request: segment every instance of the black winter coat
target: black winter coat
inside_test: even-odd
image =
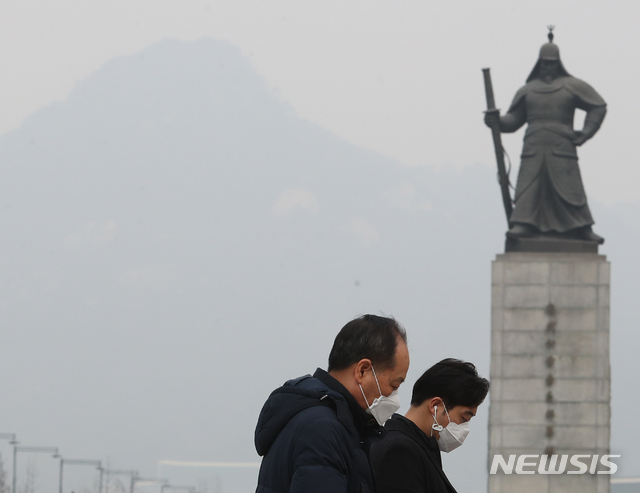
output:
[[[370,455],[372,468],[378,493],[457,493],[443,472],[439,446],[435,437],[429,437],[409,419],[399,415],[395,415],[384,425],[387,433],[380,442],[373,444]]]
[[[289,381],[272,393],[261,411],[255,434],[255,443],[258,454],[264,456],[259,473],[257,493],[369,493],[374,492],[372,476],[367,454],[370,441],[379,439],[384,431],[361,408],[345,388],[325,371],[318,369],[313,376],[308,375]]]

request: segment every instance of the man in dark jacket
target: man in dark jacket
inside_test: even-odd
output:
[[[456,493],[443,471],[440,452],[449,452],[462,444],[469,431],[469,420],[476,414],[477,408],[484,400],[489,390],[489,383],[486,379],[479,377],[473,364],[453,359],[445,359],[426,371],[415,383],[410,408],[405,416],[396,415],[384,425],[387,433],[383,439],[371,447],[371,464],[374,474],[378,493]]]
[[[405,379],[409,364],[405,330],[393,319],[371,315],[364,315],[346,324],[335,339],[329,358],[328,372],[317,369],[313,376],[308,375],[289,381],[272,393],[262,409],[255,433],[255,443],[258,454],[264,456],[259,473],[257,493],[372,493],[374,489],[368,454],[371,443],[379,439],[383,432],[382,425],[399,407],[396,390]]]

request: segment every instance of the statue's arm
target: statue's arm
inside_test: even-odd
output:
[[[500,126],[501,132],[509,133],[517,131],[520,128],[526,123],[526,109],[523,98],[504,115],[500,117]]]
[[[593,107],[587,110],[583,128],[581,131],[576,131],[577,136],[573,141],[574,145],[579,146],[581,145],[594,136],[599,129],[606,115],[606,106],[596,106],[598,107]]]
[[[582,144],[594,136],[599,129],[606,115],[606,103],[602,97],[588,84],[582,80],[570,77],[568,79],[565,87],[574,95],[576,107],[585,111],[586,113],[583,129],[575,132],[577,137],[572,142],[578,146]]]
[[[513,105],[505,115],[500,116],[498,110],[486,111],[484,120],[486,125],[492,128],[495,123],[499,121],[500,131],[504,133],[509,133],[517,131],[520,128],[526,123],[526,109],[523,98],[517,104]]]

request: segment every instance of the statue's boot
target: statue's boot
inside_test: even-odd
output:
[[[591,226],[587,226],[579,229],[578,235],[579,239],[595,242],[598,244],[604,244],[604,238],[600,236],[593,232]]]
[[[534,236],[536,233],[536,229],[529,225],[522,223],[515,223],[508,231],[505,235],[509,238],[514,239],[526,238]]]

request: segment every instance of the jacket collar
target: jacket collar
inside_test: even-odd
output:
[[[416,442],[425,452],[427,457],[436,467],[439,474],[449,489],[455,493],[455,489],[449,481],[442,468],[441,452],[436,438],[427,436],[414,422],[399,414],[395,414],[387,423],[385,427],[387,431],[395,430],[407,436]]]
[[[347,405],[347,409],[341,406],[335,407],[339,421],[352,423],[361,438],[368,434],[371,430],[377,430],[380,428],[374,418],[364,410],[349,391],[337,380],[324,370],[318,368],[314,374],[313,377],[319,380],[330,389],[340,394],[344,399]]]

